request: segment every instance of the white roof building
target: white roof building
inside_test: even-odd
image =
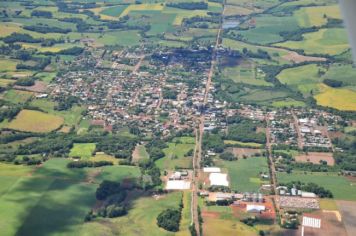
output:
[[[216,173],[212,173],[209,175],[210,185],[225,186],[229,186],[229,182],[227,180],[227,174]]]
[[[166,189],[169,190],[181,190],[190,189],[191,182],[190,181],[180,180],[170,180],[168,181],[167,182]]]
[[[221,171],[221,169],[217,167],[207,167],[203,168],[203,171],[206,173],[220,173]]]

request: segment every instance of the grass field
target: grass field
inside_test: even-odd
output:
[[[156,3],[158,4],[132,4],[128,6],[124,9],[120,15],[120,17],[122,17],[129,14],[132,11],[157,11],[158,13],[163,10],[164,6],[160,4]]]
[[[0,87],[5,87],[12,84],[16,82],[16,80],[8,79],[0,79]]]
[[[349,49],[349,46],[347,38],[345,29],[339,28],[329,28],[327,29],[320,29],[319,31],[305,34],[303,36],[305,40],[299,41],[289,41],[281,43],[275,44],[278,46],[284,47],[292,49],[302,49],[307,54],[317,54],[336,55],[341,53]]]
[[[22,110],[16,117],[15,119],[10,122],[7,128],[22,131],[43,133],[52,131],[58,129],[63,123],[63,118],[61,117],[37,111],[31,110]]]
[[[119,6],[115,6],[107,8],[106,8],[100,12],[101,14],[114,17],[119,17],[126,8],[128,6],[122,5],[117,5]]]
[[[72,157],[80,157],[83,159],[87,159],[93,156],[93,152],[95,151],[95,147],[96,147],[95,143],[74,143],[73,147],[70,151],[69,156]]]
[[[176,143],[172,142],[168,143],[168,148],[163,149],[164,154],[165,152],[165,157],[162,158],[156,161],[156,165],[162,170],[167,169],[175,169],[175,167],[186,168],[190,168],[192,164],[192,158],[190,157],[184,157],[184,156],[189,150],[194,149],[194,138],[189,137],[187,138],[182,137],[184,138],[179,138],[181,142],[182,143]]]
[[[332,88],[327,86],[323,84],[320,85],[321,89],[321,93],[315,96],[314,96],[318,104],[323,106],[330,107],[340,110],[352,111],[356,111],[356,92],[352,90],[343,88]]]
[[[271,86],[272,84],[268,82],[265,81],[264,78],[260,78],[257,73],[254,63],[245,63],[245,65],[241,65],[234,67],[225,67],[222,74],[224,77],[232,80],[237,83],[242,83],[259,86]]]
[[[231,189],[236,190],[241,192],[252,191],[258,191],[262,181],[260,181],[259,174],[261,171],[268,172],[267,161],[265,157],[252,157],[245,159],[240,159],[237,161],[227,162],[229,161],[222,161],[222,167],[227,168],[230,180]]]
[[[345,178],[346,177],[339,176],[335,173],[320,173],[300,172],[296,172],[296,171],[291,174],[281,173],[277,173],[277,176],[279,183],[286,183],[292,181],[301,181],[306,183],[311,182],[315,183],[325,188],[330,190],[333,194],[335,199],[340,200],[351,200],[356,201],[356,185]]]

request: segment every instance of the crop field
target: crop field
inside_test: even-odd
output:
[[[194,149],[195,144],[191,142],[193,138],[187,137],[189,138],[184,138],[180,139],[181,143],[177,143],[173,142],[168,143],[168,148],[163,149],[164,154],[165,152],[165,157],[162,158],[156,161],[156,165],[162,170],[167,169],[175,169],[175,167],[186,168],[190,168],[192,164],[192,157],[185,157],[185,155],[189,150]]]
[[[61,117],[37,111],[31,110],[22,110],[16,117],[15,119],[11,121],[7,127],[7,128],[17,130],[31,132],[36,132],[43,133],[52,131],[58,129],[63,123],[63,118]]]
[[[321,93],[316,95],[314,97],[319,105],[323,106],[330,107],[340,110],[352,111],[356,111],[356,92],[350,89],[342,88],[332,88],[327,86],[323,84],[320,85],[321,89]]]
[[[103,16],[104,15],[115,17],[119,17],[126,8],[128,6],[122,5],[118,5],[120,6],[117,6],[106,8],[100,12]]]
[[[4,100],[14,103],[20,104],[18,103],[24,103],[28,101],[33,95],[33,93],[31,92],[18,90],[12,89],[11,89],[7,91],[6,92],[4,96]]]
[[[306,95],[310,93],[310,88],[316,87],[314,89],[318,89],[318,83],[322,82],[323,79],[318,74],[319,70],[320,70],[318,66],[315,64],[308,64],[310,65],[301,66],[287,69],[283,70],[280,74],[277,75],[277,79],[283,84],[285,84],[294,88]]]
[[[93,152],[95,151],[95,147],[96,147],[95,143],[74,143],[73,147],[70,151],[69,156],[72,157],[79,157],[83,159],[87,159],[93,156]]]
[[[15,80],[7,79],[0,79],[0,87],[7,87],[5,86],[10,85],[16,82]]]
[[[144,11],[131,11],[130,15],[136,17],[146,16],[148,17],[145,21],[150,23],[151,27],[147,34],[152,35],[161,34],[167,32],[167,33],[172,31],[173,29],[173,22],[175,19],[176,15],[174,14],[157,13],[157,11],[150,10],[146,10]]]
[[[230,185],[232,190],[235,190],[243,192],[249,191],[250,192],[254,191],[258,191],[263,181],[260,180],[259,173],[262,172],[268,172],[267,159],[264,157],[250,157],[252,158],[240,159],[232,162],[226,161],[221,161],[222,167],[227,168],[230,180]]]
[[[124,9],[120,15],[120,17],[122,17],[129,14],[130,12],[135,11],[157,11],[158,13],[163,10],[164,6],[160,4],[156,3],[158,4],[132,4],[128,6]]]
[[[13,71],[17,70],[16,69],[16,66],[18,62],[18,61],[11,59],[0,59],[0,72]]]
[[[298,25],[294,17],[277,17],[269,15],[264,15],[254,18],[256,21],[256,27],[243,31],[238,32],[244,39],[252,43],[263,44],[265,45],[282,41],[283,39],[279,34],[280,32],[287,31],[293,31],[297,29]]]
[[[336,55],[342,53],[350,48],[349,47],[345,29],[337,28],[329,28],[327,29],[321,29],[317,32],[307,33],[303,35],[304,40],[300,41],[289,41],[275,44],[275,45],[292,49],[298,49],[303,50],[307,54],[315,54]]]
[[[225,8],[226,8],[224,14],[224,15],[228,16],[239,15],[247,15],[252,13],[255,12],[254,9],[247,8],[239,6],[231,5],[226,5]]]
[[[335,173],[329,173],[307,172],[299,172],[295,171],[291,174],[283,173],[277,173],[277,176],[279,183],[286,183],[292,181],[299,181],[307,183],[312,182],[317,184],[329,190],[333,193],[335,199],[340,200],[356,200],[356,185],[343,176],[339,176]]]
[[[343,85],[346,86],[356,86],[356,70],[352,65],[334,64],[328,69],[328,70],[325,75],[324,78],[335,80],[343,82]]]
[[[341,19],[341,15],[340,10],[338,5],[330,5],[332,6],[327,6],[307,7],[301,8],[298,10],[294,12],[294,15],[297,19],[299,25],[304,28],[315,26],[321,26],[326,24],[327,22],[327,18]]]

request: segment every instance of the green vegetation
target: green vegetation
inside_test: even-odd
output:
[[[260,173],[268,173],[267,161],[265,157],[250,157],[252,158],[240,159],[238,161],[226,162],[227,161],[221,162],[222,167],[227,168],[230,179],[230,185],[232,190],[243,192],[248,192],[246,191],[253,192],[258,191],[261,185],[267,182],[260,179]]]
[[[69,156],[72,157],[79,157],[83,159],[87,159],[93,156],[94,151],[96,146],[95,143],[74,143],[73,147],[70,151]]]

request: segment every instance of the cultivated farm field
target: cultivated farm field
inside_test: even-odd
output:
[[[52,131],[58,129],[63,123],[63,118],[58,116],[53,115],[44,113],[39,111],[29,110],[22,110],[16,117],[15,119],[11,121],[7,127],[7,128],[17,130],[31,132],[36,132],[43,133]]]

